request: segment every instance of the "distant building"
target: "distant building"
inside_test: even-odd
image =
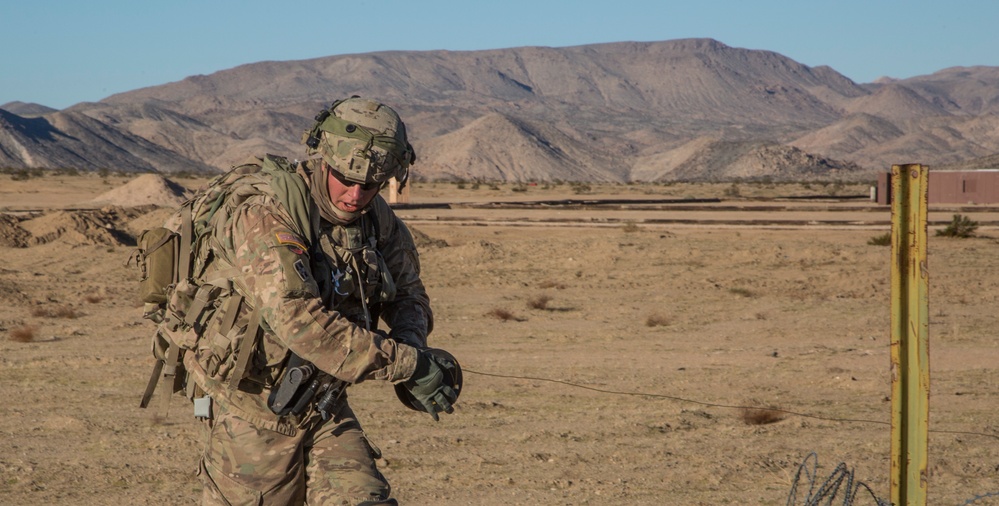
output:
[[[935,170],[931,168],[929,173],[928,186],[928,204],[994,204],[999,203],[999,169],[965,170]],[[887,205],[891,203],[891,192],[890,173],[879,174],[876,199],[879,204]]]
[[[410,202],[410,186],[408,185],[404,186],[401,194],[399,191],[399,187],[400,183],[396,177],[389,180],[388,195],[388,204],[406,204]]]

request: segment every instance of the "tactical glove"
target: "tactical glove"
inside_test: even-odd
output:
[[[452,376],[456,365],[445,358],[430,353],[426,350],[419,350],[416,369],[411,378],[402,384],[419,404],[433,417],[435,421],[439,421],[438,412],[453,413],[453,404],[457,398],[457,392],[448,383],[447,379]]]

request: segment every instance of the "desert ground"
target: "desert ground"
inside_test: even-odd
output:
[[[864,199],[864,185],[683,184],[588,187],[567,184],[530,186],[418,183],[399,212],[419,234],[425,283],[432,298],[436,325],[430,344],[451,351],[462,363],[465,384],[456,411],[437,422],[400,404],[388,384],[367,381],[350,389],[351,404],[384,457],[380,464],[401,504],[560,505],[602,504],[759,505],[799,504],[843,467],[861,488],[852,504],[871,505],[890,496],[890,247],[868,243],[890,231],[890,210]],[[152,325],[141,318],[134,268],[125,265],[137,233],[163,220],[169,208],[127,201],[136,191],[117,192],[118,203],[98,199],[135,181],[130,177],[50,175],[23,179],[0,174],[0,504],[179,505],[197,503],[201,487],[194,473],[201,446],[199,427],[182,397],[173,398],[168,416],[137,406],[153,362],[149,350]],[[932,207],[929,245],[931,374],[928,505],[999,504],[999,342],[995,323],[999,286],[999,219],[993,207]],[[980,221],[977,238],[957,239],[931,235],[957,211]],[[203,181],[177,180],[191,189]],[[638,202],[603,206],[601,200]],[[843,505],[846,483],[834,503]]]

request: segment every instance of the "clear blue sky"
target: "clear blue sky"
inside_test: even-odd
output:
[[[952,66],[999,65],[999,0],[683,0],[459,0],[301,1],[279,0],[0,0],[0,105],[11,101],[34,102],[60,109],[82,101],[96,101],[113,94],[265,60],[290,60],[387,50],[469,50],[532,46],[567,46],[616,41],[652,41],[696,37],[711,37],[730,46],[774,51],[810,66],[828,65],[859,83],[871,82],[881,76],[904,78],[931,73]]]

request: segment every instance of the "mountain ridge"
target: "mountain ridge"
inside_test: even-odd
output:
[[[268,152],[294,157],[305,156],[299,135],[312,125],[312,117],[333,99],[356,94],[376,98],[395,107],[406,122],[419,158],[412,171],[417,179],[573,180],[622,182],[740,178],[801,179],[839,177],[871,177],[897,163],[951,164],[996,154],[999,137],[999,67],[951,67],[926,76],[858,84],[827,66],[809,67],[772,51],[735,48],[713,39],[680,39],[654,42],[616,42],[555,48],[538,46],[472,51],[389,51],[247,64],[166,84],[116,94],[97,102],[84,102],[56,112],[20,102],[0,116],[0,167],[76,163],[85,170],[107,167],[137,172],[222,171],[250,155]],[[49,134],[32,136],[24,125],[44,126]]]

